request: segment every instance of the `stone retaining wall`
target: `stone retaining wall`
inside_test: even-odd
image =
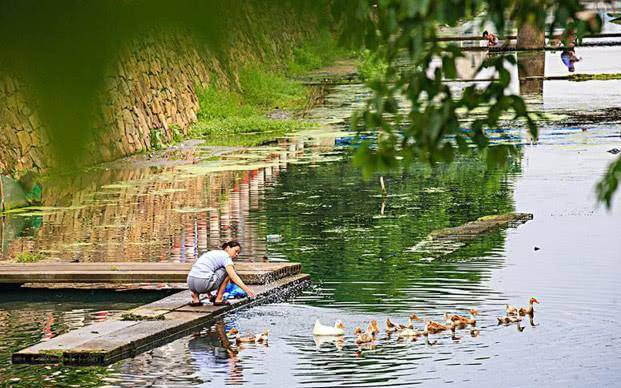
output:
[[[222,85],[235,86],[238,70],[247,63],[268,62],[277,63],[286,59],[294,48],[317,31],[317,21],[310,16],[303,20],[291,9],[280,9],[276,15],[257,6],[249,6],[243,15],[236,15],[231,24],[227,40],[234,43],[215,54],[195,40],[191,33],[180,30],[155,32],[133,39],[120,51],[118,60],[106,77],[105,90],[101,91],[100,109],[90,129],[94,135],[83,158],[87,164],[113,160],[131,154],[148,150],[152,147],[152,136],[155,130],[163,142],[168,142],[177,134],[184,135],[196,120],[199,108],[196,87],[205,86],[214,75]],[[3,73],[0,77],[0,174],[18,177],[29,171],[44,172],[54,165],[54,156],[50,148],[45,125],[37,114],[36,106],[28,97],[28,86],[13,75]],[[286,20],[286,23],[275,23],[273,19]]]

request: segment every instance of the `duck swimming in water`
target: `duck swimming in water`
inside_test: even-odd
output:
[[[380,333],[380,329],[379,329],[377,320],[372,320],[369,325],[367,329],[367,331],[371,333],[374,337],[378,334]]]
[[[397,339],[411,339],[413,340],[421,336],[423,336],[427,337],[429,333],[427,330],[421,331],[407,328],[400,331],[399,331]]]
[[[239,334],[237,334],[235,338],[235,341],[237,345],[244,343],[255,343],[256,341],[256,336],[249,336],[243,337]]]
[[[414,321],[421,321],[421,320],[417,315],[413,313],[408,317],[408,321],[407,325],[399,324],[400,329],[413,329],[414,327]]]
[[[361,328],[360,327],[356,327],[354,331],[356,335],[355,343],[359,345],[362,344],[366,344],[375,341],[375,337],[372,333],[372,329],[370,325],[365,332],[362,332]]]
[[[262,333],[254,335],[246,336],[241,336],[236,329],[232,329],[227,333],[231,334],[235,334],[235,341],[237,345],[244,343],[259,343],[263,344],[267,343],[269,333],[267,329],[262,332]]]
[[[323,326],[317,318],[313,329],[312,334],[316,336],[323,336],[321,335],[330,336],[336,336],[345,335],[344,326],[343,322],[338,319],[333,327],[324,325]]]
[[[447,324],[456,326],[457,328],[464,329],[467,325],[476,326],[476,319],[474,318],[479,312],[475,309],[470,309],[469,312],[471,316],[470,318],[461,315],[445,313],[444,317]]]
[[[426,323],[426,329],[429,333],[434,334],[442,332],[448,330],[455,331],[455,325],[447,325],[441,324],[437,322],[429,320],[427,320]]]
[[[399,330],[399,327],[388,318],[386,320],[386,333],[389,334],[393,333]]]
[[[514,306],[506,304],[505,307],[506,315],[508,316],[517,315],[518,313],[518,308]]]
[[[255,338],[255,342],[258,343],[267,343],[269,332],[266,328],[262,333],[256,335]]]
[[[529,301],[529,303],[527,307],[520,307],[518,311],[520,316],[531,315],[535,314],[534,313],[534,308],[533,303],[535,303],[539,304],[539,302],[536,298],[532,297],[531,297]]]

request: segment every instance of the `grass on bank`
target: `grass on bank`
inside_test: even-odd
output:
[[[287,73],[291,76],[298,76],[313,70],[333,64],[337,59],[354,56],[354,52],[350,49],[339,46],[338,42],[328,30],[322,30],[315,39],[309,41],[300,47],[293,50],[293,54],[291,59],[287,65]]]
[[[307,91],[303,86],[278,74],[255,67],[249,67],[242,70],[240,77],[241,91],[221,89],[213,85],[198,91],[200,109],[197,122],[192,129],[192,135],[204,138],[212,145],[235,145],[254,146],[307,125],[299,120],[291,119],[276,119],[268,117],[268,113],[275,110],[296,111],[303,106],[307,98]]]
[[[15,257],[15,262],[20,263],[31,263],[38,262],[44,259],[46,257],[45,256],[39,253],[35,253],[26,251],[18,253]]]
[[[388,67],[387,63],[380,58],[378,54],[371,51],[366,48],[359,53],[358,58],[358,72],[361,79],[365,81],[370,82],[376,80],[383,80],[386,71]]]
[[[235,89],[220,88],[213,84],[197,92],[200,106],[197,123],[192,127],[191,136],[205,138],[211,145],[233,145],[252,146],[262,144],[283,135],[313,125],[294,117],[307,105],[309,98],[309,89],[289,77],[296,76],[333,63],[336,59],[347,55],[348,51],[339,47],[336,41],[328,31],[323,31],[313,40],[294,50],[292,57],[285,68],[251,65],[242,69],[239,75],[239,87]],[[281,118],[269,117],[270,112]]]

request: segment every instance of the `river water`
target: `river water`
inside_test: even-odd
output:
[[[366,92],[357,85],[336,87],[312,116],[329,129],[314,130],[259,149],[236,150],[191,146],[172,151],[156,162],[138,161],[102,167],[67,184],[48,187],[45,207],[30,214],[13,215],[3,224],[2,257],[7,260],[25,252],[42,252],[50,259],[64,261],[188,261],[223,240],[236,237],[243,244],[244,261],[266,257],[273,261],[298,261],[313,278],[313,287],[285,303],[257,307],[228,316],[224,321],[141,355],[106,367],[83,367],[10,365],[11,352],[128,308],[160,298],[169,291],[0,291],[0,377],[3,385],[148,386],[408,386],[413,384],[475,386],[617,386],[620,378],[621,336],[616,329],[621,301],[618,280],[621,276],[621,202],[619,194],[609,212],[595,202],[594,186],[613,157],[607,150],[621,147],[621,123],[616,107],[621,105],[620,81],[545,81],[542,94],[529,98],[531,108],[547,113],[551,119],[542,123],[540,141],[531,145],[521,129],[508,129],[504,135],[521,145],[519,154],[505,168],[488,170],[483,159],[465,156],[450,166],[416,166],[385,178],[389,195],[383,201],[377,178],[365,182],[351,162],[350,139],[344,119],[362,102]],[[448,335],[431,335],[431,342],[404,342],[381,335],[374,347],[358,348],[353,341],[353,328],[372,319],[405,321],[410,313],[439,320],[445,311],[464,312],[473,307],[479,310],[478,337],[461,330],[456,339]],[[459,225],[485,215],[513,211],[533,213],[534,219],[519,227],[483,236],[452,254],[432,260],[408,250],[435,229]],[[269,346],[251,345],[228,352],[218,334],[232,326],[245,333],[270,329]],[[524,306],[532,295],[540,301],[534,320],[519,327],[496,325],[506,303]],[[316,318],[329,325],[339,318],[347,325],[345,344],[318,343],[310,333]],[[609,62],[596,60],[604,55],[621,57],[618,48],[584,48],[581,72],[608,72]],[[563,73],[558,53],[546,53],[546,74]],[[214,155],[224,155],[228,170],[212,160]],[[268,242],[266,235],[281,234],[281,241]]]

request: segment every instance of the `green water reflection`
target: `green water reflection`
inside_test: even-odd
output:
[[[310,273],[314,279],[334,287],[332,301],[361,303],[366,308],[371,304],[380,310],[385,308],[381,299],[403,297],[404,290],[420,279],[447,278],[446,273],[469,282],[478,282],[481,276],[478,272],[454,270],[457,263],[468,258],[485,256],[504,247],[504,233],[498,232],[478,238],[466,247],[445,258],[427,262],[421,254],[406,251],[434,230],[459,225],[486,215],[510,212],[513,208],[511,176],[520,172],[519,161],[514,161],[503,169],[487,170],[484,161],[475,157],[467,157],[451,165],[438,167],[418,166],[391,177],[386,177],[388,196],[383,200],[378,180],[364,181],[349,161],[333,162],[314,169],[294,166],[284,173],[258,213],[270,234],[275,233],[283,235],[285,240],[270,247],[272,254],[301,262],[305,271]]]

